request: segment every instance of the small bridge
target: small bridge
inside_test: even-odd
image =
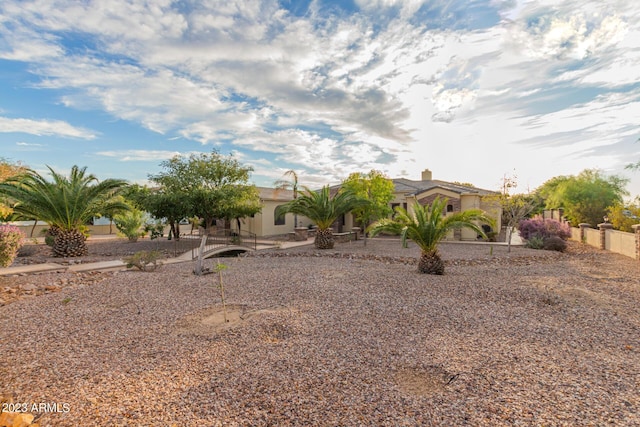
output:
[[[203,259],[227,252],[236,252],[241,251],[243,252],[256,250],[257,246],[257,238],[255,234],[247,231],[237,231],[225,229],[221,229],[209,234],[201,236],[195,236],[188,238],[201,241],[199,245],[193,245],[191,251],[192,259]]]

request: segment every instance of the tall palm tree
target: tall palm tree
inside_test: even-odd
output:
[[[287,190],[291,188],[293,192],[293,200],[297,199],[298,194],[299,182],[299,178],[297,172],[294,170],[288,170],[282,175],[286,176],[290,176],[292,180],[290,181],[283,179],[278,180],[274,182],[274,186],[278,189]],[[297,214],[294,214],[294,228],[298,228],[298,221]]]
[[[81,256],[87,254],[86,237],[80,230],[92,217],[102,212],[126,211],[128,207],[123,201],[115,199],[117,192],[126,185],[126,180],[108,179],[100,182],[94,175],[86,173],[86,168],[72,167],[69,177],[63,176],[47,166],[53,180],[49,181],[36,172],[30,169],[0,184],[0,193],[10,200],[15,213],[31,219],[39,219],[46,222],[56,231],[53,247],[54,255],[64,257]]]
[[[473,221],[493,224],[494,220],[486,215],[482,210],[476,209],[445,215],[447,200],[437,197],[432,204],[423,206],[416,202],[413,206],[413,216],[401,207],[396,207],[396,215],[394,219],[383,219],[372,225],[369,231],[373,237],[381,232],[389,232],[401,235],[403,247],[407,245],[407,238],[413,241],[421,248],[421,254],[418,264],[418,271],[422,273],[442,275],[444,271],[444,264],[438,252],[438,245],[452,229],[469,228],[482,236],[486,236],[481,227]]]
[[[330,226],[342,215],[345,214],[355,208],[365,205],[367,201],[357,197],[352,192],[346,191],[340,191],[332,197],[330,194],[329,186],[325,186],[317,192],[304,187],[304,191],[297,198],[279,206],[276,210],[276,215],[283,215],[287,213],[292,213],[304,216],[308,218],[318,226],[314,242],[316,248],[321,249],[331,249],[334,245],[333,231]]]

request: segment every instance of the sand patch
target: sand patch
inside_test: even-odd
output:
[[[440,367],[436,366],[430,366],[423,368],[408,368],[399,371],[396,377],[397,383],[400,389],[405,393],[420,396],[430,396],[444,391],[445,387],[450,383],[452,377],[447,371]]]
[[[268,314],[292,311],[291,309],[283,306],[277,306],[260,309],[254,309],[246,305],[232,304],[228,304],[225,311],[221,305],[210,307],[184,317],[177,322],[176,326],[179,331],[197,335],[203,335],[208,336],[224,330],[240,327],[251,319]]]
[[[562,302],[574,304],[586,304],[609,309],[616,309],[620,306],[621,302],[617,299],[600,291],[593,291],[584,287],[571,285],[566,283],[555,277],[546,276],[544,277],[528,278],[528,283],[534,286],[541,291],[541,298],[544,303],[551,305],[556,305]]]

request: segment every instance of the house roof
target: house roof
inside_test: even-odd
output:
[[[497,192],[489,190],[482,189],[471,186],[459,184],[438,180],[411,180],[403,178],[392,179],[395,193],[402,193],[411,196],[419,194],[436,188],[440,188],[446,190],[459,194],[477,194],[481,196],[494,194]],[[331,195],[333,195],[341,188],[341,184],[330,186]]]
[[[416,195],[435,188],[439,188],[460,194],[467,193],[474,193],[483,196],[493,194],[496,192],[465,185],[464,185],[438,180],[422,180],[418,181],[401,178],[392,180],[395,187],[395,192],[400,193],[404,193],[408,195]]]

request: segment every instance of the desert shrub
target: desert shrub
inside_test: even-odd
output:
[[[144,227],[144,231],[150,233],[151,240],[158,238],[163,237],[164,234],[165,224],[162,220],[156,220],[152,222],[147,222]]]
[[[547,237],[558,237],[563,240],[567,240],[572,236],[571,229],[568,223],[564,223],[553,219],[544,219],[545,226],[547,233]]]
[[[34,245],[24,245],[18,250],[17,257],[28,257],[34,255],[36,252],[36,246]]]
[[[23,244],[24,234],[19,228],[9,225],[0,225],[0,267],[7,267],[12,264],[17,255],[19,250]]]
[[[557,236],[552,236],[543,240],[543,249],[556,251],[563,252],[567,249],[567,245],[566,241],[561,238]]]
[[[519,222],[518,229],[522,238],[528,240],[533,236],[538,236],[544,239],[549,237],[556,236],[564,240],[568,239],[571,235],[571,230],[568,224],[560,222],[554,219],[543,219],[540,217],[534,217],[536,218],[526,219]]]
[[[526,240],[525,247],[532,249],[543,249],[544,245],[544,238],[537,235],[532,235],[534,236],[530,236],[530,238]]]
[[[136,268],[142,271],[154,271],[161,262],[158,262],[162,255],[160,251],[155,250],[150,251],[140,251],[130,256],[124,258],[127,268]]]
[[[118,231],[129,239],[129,241],[134,242],[140,237],[145,236],[146,231],[142,230],[144,223],[144,212],[136,209],[132,209],[121,214],[115,215],[113,219]]]
[[[526,240],[526,247],[536,249],[556,250],[561,252],[565,250],[567,245],[565,240],[571,237],[571,230],[568,224],[560,222],[554,219],[544,219],[540,217],[522,220],[519,224],[519,229],[521,237]]]

